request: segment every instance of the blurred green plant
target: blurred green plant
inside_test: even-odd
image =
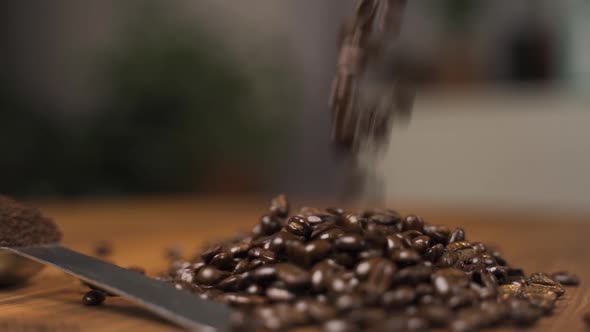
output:
[[[53,194],[70,195],[181,192],[208,189],[212,181],[225,182],[234,191],[241,184],[231,184],[235,179],[249,178],[250,184],[257,184],[258,188],[242,188],[254,190],[264,186],[265,175],[284,139],[290,110],[296,107],[293,78],[282,61],[256,64],[255,79],[224,49],[221,43],[195,25],[175,20],[163,6],[147,2],[134,2],[124,19],[125,25],[115,43],[99,55],[98,76],[104,90],[96,112],[71,126],[60,126],[47,116],[41,119],[41,114],[12,112],[5,119],[5,128],[0,125],[4,137],[14,121],[22,121],[26,132],[33,132],[29,150],[17,153],[23,147],[0,147],[0,151],[9,151],[14,158],[6,167],[0,166],[5,176],[1,178],[0,190],[25,195],[41,194],[36,185],[43,182]],[[29,171],[19,173],[17,168],[31,163]],[[46,171],[42,169],[47,162],[53,165]],[[4,177],[14,181],[7,187]],[[45,155],[34,157],[40,151]],[[279,113],[272,108],[281,108]]]

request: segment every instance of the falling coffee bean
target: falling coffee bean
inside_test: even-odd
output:
[[[85,293],[82,299],[83,304],[89,306],[96,306],[100,305],[105,302],[106,297],[104,293],[100,291],[96,290],[92,290],[86,293]]]

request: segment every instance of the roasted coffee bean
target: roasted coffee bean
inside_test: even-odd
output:
[[[262,295],[264,292],[265,291],[263,287],[259,285],[255,284],[252,284],[245,289],[246,293],[252,295]]]
[[[375,323],[380,322],[386,319],[387,315],[384,309],[380,308],[370,307],[362,307],[364,308],[354,309],[347,313],[348,320],[353,324],[359,327],[364,330],[370,330]]]
[[[382,250],[374,249],[367,249],[358,253],[358,259],[362,260],[366,260],[372,258],[384,257]]]
[[[425,225],[424,228],[424,234],[429,236],[434,244],[439,243],[446,245],[448,242],[450,235],[450,231],[448,227],[439,225]]]
[[[454,294],[449,298],[447,303],[450,308],[455,309],[471,305],[477,301],[479,297],[477,293],[471,289],[467,288],[465,289],[460,289],[454,292]]]
[[[413,285],[418,284],[422,282],[429,282],[432,274],[432,267],[428,265],[424,264],[417,264],[419,265],[405,267],[399,270],[397,274],[394,277],[394,283],[401,283]]]
[[[424,227],[424,223],[423,219],[415,215],[409,215],[404,218],[403,219],[401,224],[402,228],[402,231],[411,230],[423,231]]]
[[[338,238],[334,242],[334,247],[339,250],[346,251],[352,251],[354,252],[362,250],[364,247],[364,240],[362,236],[358,234],[347,234],[349,235],[344,235]]]
[[[458,256],[455,252],[449,251],[448,252],[444,252],[441,257],[437,260],[436,265],[441,268],[452,267],[456,264],[458,260]]]
[[[442,328],[440,327],[446,327],[450,320],[452,316],[453,318],[453,313],[448,307],[440,305],[425,305],[420,307],[419,312],[424,318],[428,320],[430,326]]]
[[[534,285],[532,286],[527,286],[523,287],[519,295],[522,298],[528,300],[530,304],[542,310],[543,312],[548,313],[553,310],[555,302],[558,297],[556,293],[548,289],[544,286],[538,286]]]
[[[245,260],[241,260],[238,262],[236,264],[233,271],[234,274],[239,274],[247,271],[247,270],[249,266],[250,262],[244,259]]]
[[[300,241],[289,240],[286,244],[286,255],[289,261],[301,266],[306,267],[311,264],[311,259],[309,255],[306,250],[306,247],[304,243]]]
[[[464,289],[468,286],[470,281],[466,274],[462,271],[454,268],[445,268],[447,269],[442,269],[436,272],[432,275],[432,283],[437,294],[441,296],[446,297],[462,289]]]
[[[315,322],[324,322],[333,318],[336,317],[337,313],[333,306],[322,303],[318,301],[310,300],[307,305],[307,310],[305,311],[311,319]]]
[[[355,268],[355,273],[357,277],[361,280],[366,280],[371,272],[375,269],[375,265],[379,264],[383,260],[375,258],[371,258],[373,259],[369,259],[359,262]]]
[[[296,236],[291,233],[285,231],[281,231],[276,233],[268,245],[268,249],[276,254],[283,254],[285,251],[287,241],[305,241],[305,238]]]
[[[296,295],[287,289],[282,287],[272,286],[268,288],[267,288],[265,293],[267,298],[275,302],[286,302],[291,301],[295,299]]]
[[[324,323],[322,327],[322,331],[325,332],[355,332],[359,331],[359,328],[350,323],[349,324],[346,320],[340,319],[333,319],[335,320],[330,320]]]
[[[283,326],[282,330],[283,330],[289,327],[293,328],[299,326],[309,323],[309,318],[306,314],[294,309],[293,305],[289,303],[278,303],[273,306],[274,309]]]
[[[345,233],[341,228],[335,227],[333,227],[317,234],[318,235],[311,238],[315,239],[319,239],[324,240],[333,241],[344,235]]]
[[[270,210],[271,215],[276,216],[283,218],[287,217],[289,213],[289,203],[285,195],[284,194],[280,194],[272,199],[271,202],[269,210]]]
[[[401,233],[401,234],[405,239],[406,237],[411,244],[411,240],[419,236],[420,236],[424,235],[419,231],[415,230],[408,230]]]
[[[422,254],[426,252],[430,247],[430,238],[427,236],[425,236],[421,235],[423,236],[418,236],[414,238],[411,240],[412,246],[417,252]]]
[[[510,317],[513,322],[518,325],[529,325],[537,321],[542,315],[542,311],[524,300],[516,299],[509,299],[508,302]]]
[[[552,273],[551,278],[554,280],[558,282],[562,285],[569,286],[575,286],[579,285],[579,279],[576,275],[566,272],[562,271],[560,272]]]
[[[82,299],[83,304],[89,306],[96,306],[100,305],[105,302],[106,297],[104,293],[100,291],[96,290],[91,290],[84,294],[84,295]]]
[[[372,265],[369,269],[365,286],[365,291],[367,295],[371,298],[376,297],[382,294],[390,288],[394,279],[393,278],[397,268],[394,263],[389,260],[383,258],[379,258],[371,261],[371,265]]]
[[[394,235],[389,235],[386,237],[387,241],[387,250],[388,250],[390,254],[398,250],[404,249],[411,248],[412,244],[411,243],[408,239],[403,237],[399,234],[392,234]]]
[[[446,246],[447,250],[452,251],[458,251],[463,249],[472,248],[472,243],[470,242],[465,241],[461,241],[459,242],[455,242],[451,243]]]
[[[312,263],[324,258],[328,256],[328,255],[332,250],[332,243],[327,240],[315,240],[310,242],[305,245],[305,251]]]
[[[261,217],[260,223],[261,229],[261,233],[264,235],[271,235],[281,230],[282,226],[283,228],[282,222],[275,217],[267,215]]]
[[[265,298],[257,295],[248,295],[233,293],[227,293],[221,296],[222,301],[228,304],[233,306],[244,307],[249,307],[262,305],[266,303]]]
[[[483,243],[479,242],[474,242],[471,247],[472,247],[473,250],[478,253],[483,253],[487,251],[487,249]]]
[[[228,276],[229,276],[229,273],[219,270],[211,266],[208,266],[203,268],[197,273],[195,277],[195,281],[201,284],[210,286],[215,285],[222,280]]]
[[[460,242],[466,241],[465,232],[462,228],[456,228],[452,233],[449,239],[449,243]]]
[[[248,252],[251,248],[251,244],[247,242],[239,242],[241,243],[234,244],[230,246],[227,250],[232,257],[237,258],[242,258],[247,256]]]
[[[400,222],[402,218],[398,215],[386,214],[379,213],[373,215],[369,217],[369,221],[385,225],[394,225]]]
[[[265,284],[274,281],[278,275],[276,265],[266,265],[268,266],[263,266],[259,267],[254,270],[251,271],[251,276],[254,281],[258,283]]]
[[[346,293],[337,295],[334,301],[334,305],[337,310],[342,311],[348,311],[354,309],[360,309],[363,305],[363,296],[357,293]]]
[[[332,259],[338,264],[347,268],[351,269],[355,266],[357,262],[356,255],[353,253],[342,252],[340,253],[334,254],[332,255]]]
[[[351,292],[355,290],[359,283],[359,282],[354,273],[350,272],[340,272],[335,274],[331,280],[328,280],[327,286],[329,291],[333,293],[347,293]]]
[[[250,280],[250,276],[247,272],[239,275],[233,275],[226,278],[221,281],[217,284],[217,288],[225,291],[229,291],[233,292],[242,290],[247,287]]]
[[[253,258],[263,260],[261,261],[270,262],[274,262],[277,260],[276,255],[275,253],[269,250],[261,248],[256,247],[249,250],[248,255]]]
[[[441,244],[436,244],[427,250],[425,254],[424,253],[424,258],[428,261],[434,263],[443,255],[444,251],[445,250],[443,245]]]
[[[284,282],[288,289],[299,289],[307,287],[311,281],[311,276],[309,272],[295,265],[287,263],[275,264],[277,276],[280,281]]]
[[[295,235],[300,236],[307,238],[311,235],[312,231],[311,227],[305,218],[300,216],[294,216],[289,218],[285,227],[287,231]]]
[[[201,254],[201,258],[203,261],[204,262],[208,264],[214,256],[221,252],[222,248],[222,246],[220,245],[215,245],[206,250]]]
[[[565,291],[558,282],[552,279],[548,276],[542,273],[533,273],[526,281],[528,285],[533,286],[543,286],[547,290],[555,292],[559,296],[564,295]]]
[[[212,258],[209,264],[219,269],[224,270],[233,270],[234,266],[235,266],[232,255],[231,254],[222,252],[223,253],[219,253]]]
[[[402,249],[394,252],[392,256],[392,260],[401,265],[414,265],[420,262],[421,258],[419,254],[414,250],[410,249]]]
[[[344,209],[335,207],[329,207],[325,209],[326,212],[333,215],[338,216],[342,216],[346,214],[346,212]]]
[[[326,217],[322,218],[321,216],[315,215],[310,215],[306,217],[306,220],[309,225],[313,227],[323,223],[324,222],[330,220]]]
[[[505,266],[507,265],[507,262],[501,254],[500,252],[496,251],[495,251],[491,253],[491,254],[495,259],[498,265]]]
[[[322,292],[326,290],[329,284],[330,280],[332,280],[337,273],[342,272],[343,268],[335,263],[330,261],[325,260],[318,263],[311,269],[311,277],[312,289],[317,292]]]
[[[394,308],[401,308],[406,306],[412,303],[416,300],[417,295],[415,289],[407,286],[401,286],[399,288],[385,292],[382,297],[382,303],[385,307]]]

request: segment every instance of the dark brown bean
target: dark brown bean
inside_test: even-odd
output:
[[[411,240],[412,246],[417,252],[422,254],[426,252],[430,247],[430,237],[422,235],[423,236],[418,236],[414,238]]]
[[[402,226],[402,231],[411,230],[423,231],[424,227],[424,223],[423,219],[415,215],[408,215],[403,219],[401,224]]]
[[[251,247],[251,244],[247,242],[239,242],[241,243],[234,244],[230,246],[227,250],[232,257],[237,258],[241,258],[246,257]]]
[[[268,288],[267,288],[265,293],[267,298],[268,298],[272,301],[279,302],[286,302],[291,301],[295,299],[296,295],[287,289],[282,287],[272,286]]]
[[[432,275],[432,283],[436,293],[443,297],[447,297],[461,289],[466,288],[469,284],[469,279],[466,274],[462,271],[458,269],[452,268],[445,268],[447,269],[442,269],[436,272]]]
[[[533,273],[526,281],[529,286],[543,286],[547,290],[553,291],[559,296],[564,295],[565,291],[558,282],[552,279],[548,276],[542,273]]]
[[[363,296],[357,293],[346,293],[337,295],[334,301],[334,305],[337,310],[342,311],[348,311],[354,309],[360,309],[363,305]]]
[[[328,284],[327,286],[329,291],[333,293],[347,293],[351,292],[355,290],[359,283],[359,282],[354,273],[350,272],[340,272],[335,274],[331,280],[328,280]]]
[[[221,290],[233,292],[238,291],[245,289],[248,285],[250,278],[249,274],[247,272],[239,275],[233,275],[226,278],[221,281],[217,284],[217,288],[221,289]]]
[[[575,286],[579,285],[579,279],[576,275],[566,272],[562,271],[551,274],[551,278],[558,282],[562,285],[569,286]]]
[[[533,306],[526,301],[518,299],[509,299],[508,302],[510,313],[510,318],[518,325],[529,325],[537,321],[542,315],[542,311],[539,309]]]
[[[300,216],[294,216],[289,218],[285,227],[287,231],[295,235],[300,236],[307,238],[311,235],[312,229],[311,227],[305,218]]]
[[[334,277],[338,273],[344,269],[342,267],[328,260],[323,261],[318,263],[311,269],[311,277],[312,289],[317,292],[321,292],[325,291],[329,283]]]
[[[449,243],[460,242],[462,242],[466,240],[465,235],[465,231],[461,228],[456,228],[451,235],[449,239]]]
[[[428,235],[431,239],[431,240],[434,244],[439,243],[446,245],[450,236],[450,231],[447,226],[425,225],[424,230],[425,235]]]
[[[347,234],[349,235],[344,235],[338,238],[334,242],[334,247],[339,250],[346,251],[359,251],[363,249],[365,244],[362,236],[358,234]]]
[[[262,297],[257,295],[247,295],[235,293],[227,293],[221,296],[222,301],[231,305],[241,307],[246,307],[259,306],[265,304],[266,300]]]
[[[314,322],[323,322],[336,317],[337,313],[335,309],[331,306],[317,301],[308,301],[308,307],[306,312]]]
[[[310,259],[312,263],[324,258],[328,256],[328,255],[332,250],[332,243],[327,240],[316,240],[306,243],[305,250]]]
[[[222,271],[210,266],[208,266],[203,268],[196,274],[195,279],[199,284],[208,285],[215,285],[222,280],[228,276],[229,276],[229,273]]]
[[[251,276],[253,280],[257,282],[262,284],[266,284],[275,280],[278,274],[277,272],[276,265],[266,265],[268,266],[263,266],[259,267],[254,270],[251,271]]]
[[[222,270],[233,270],[234,266],[235,266],[232,255],[228,253],[221,252],[214,256],[209,263],[210,265]]]
[[[319,239],[324,240],[333,241],[344,235],[346,233],[340,228],[334,227],[317,234],[317,236],[313,236],[314,239]]]
[[[385,225],[394,225],[400,222],[402,218],[398,215],[386,214],[379,213],[373,215],[369,217],[369,221]]]
[[[253,258],[263,260],[261,261],[270,262],[274,262],[277,260],[276,255],[275,253],[269,250],[261,248],[256,247],[249,250],[248,255]]]
[[[280,194],[272,199],[271,202],[269,210],[272,215],[277,216],[283,218],[287,217],[289,213],[289,203],[285,195],[284,194]]]
[[[428,261],[434,263],[443,255],[444,251],[444,246],[440,243],[435,245],[428,249],[424,255],[424,258]]]
[[[414,250],[410,249],[402,249],[394,252],[392,256],[393,261],[401,265],[414,265],[420,262],[421,258],[419,254]]]
[[[286,263],[281,263],[275,265],[277,276],[280,281],[284,282],[286,287],[289,289],[299,289],[307,287],[311,281],[311,277],[309,272],[295,265]]]
[[[105,294],[103,292],[96,290],[91,290],[84,294],[83,298],[82,299],[83,304],[89,306],[97,306],[103,304],[106,298]]]
[[[265,291],[263,287],[259,285],[255,284],[252,284],[245,289],[246,293],[252,295],[262,295],[264,292]]]
[[[396,251],[402,249],[411,248],[411,242],[408,241],[408,239],[404,238],[399,234],[392,234],[394,235],[389,235],[386,237],[387,241],[387,249],[391,255],[392,253]]]
[[[221,252],[222,248],[222,246],[220,245],[216,245],[209,248],[202,252],[201,257],[202,261],[208,264],[214,256]]]
[[[446,327],[449,321],[453,316],[453,312],[445,306],[439,305],[426,305],[421,307],[420,307],[419,311],[423,317],[427,319],[432,327]]]
[[[436,263],[437,266],[443,268],[447,267],[451,267],[455,265],[459,259],[457,254],[454,252],[448,251],[450,252],[444,252],[441,257],[440,257]]]
[[[286,255],[289,261],[298,265],[306,267],[311,264],[311,259],[308,253],[307,253],[305,244],[303,242],[294,240],[289,240],[286,244]]]
[[[279,231],[280,231],[283,226],[282,222],[275,217],[273,216],[265,215],[261,217],[260,224],[261,230],[261,234],[266,235],[271,235]]]
[[[395,273],[397,269],[394,263],[389,260],[383,258],[379,258],[371,261],[372,265],[369,269],[365,286],[366,295],[370,297],[370,298],[379,296],[389,289],[393,282],[393,278]]]
[[[335,319],[325,322],[322,326],[322,331],[327,332],[355,332],[359,331],[359,329],[345,320],[341,319]]]
[[[416,294],[415,289],[407,286],[401,286],[399,288],[385,292],[382,297],[382,303],[385,307],[394,308],[401,308],[406,306],[414,302],[416,298]]]
[[[447,303],[450,308],[455,309],[471,305],[477,301],[479,297],[477,293],[471,289],[468,288],[456,290],[454,295],[449,298]]]

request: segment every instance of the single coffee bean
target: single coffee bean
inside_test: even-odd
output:
[[[265,215],[261,217],[260,223],[261,229],[261,233],[264,235],[271,235],[281,230],[282,226],[283,228],[282,222],[275,217],[273,216]]]
[[[315,240],[310,242],[305,246],[305,250],[310,259],[312,263],[324,258],[327,257],[332,250],[332,243],[327,240]]]
[[[401,286],[396,289],[385,292],[382,297],[382,303],[385,307],[394,308],[402,308],[414,302],[417,296],[415,291],[416,290],[408,286]]]
[[[210,265],[222,270],[232,270],[235,266],[232,255],[228,253],[221,252],[214,256],[209,263]]]
[[[430,265],[422,264],[418,264],[413,266],[408,266],[401,269],[398,272],[394,277],[395,283],[402,283],[412,285],[416,285],[423,282],[429,282],[432,274],[432,268]]]
[[[256,258],[266,262],[274,262],[277,260],[276,255],[275,253],[269,250],[261,248],[256,247],[251,249],[250,249],[248,253],[249,256],[256,259]]]
[[[312,231],[311,227],[305,218],[300,216],[294,216],[289,219],[285,228],[289,232],[295,235],[300,236],[307,238],[311,235]]]
[[[344,235],[338,238],[334,242],[334,247],[339,250],[346,251],[350,251],[354,252],[362,250],[364,247],[364,241],[362,236],[358,234],[347,234],[349,235]]]
[[[337,264],[327,260],[317,263],[311,270],[311,279],[312,289],[316,292],[322,292],[326,290],[330,282],[334,277],[337,273],[342,272],[343,268]]]
[[[510,316],[511,320],[516,324],[521,326],[525,326],[530,325],[538,320],[542,315],[542,311],[524,300],[516,299],[509,299],[508,301]]]
[[[411,243],[411,240],[419,236],[423,236],[422,232],[415,230],[408,230],[401,233],[401,235],[405,238],[407,238]]]
[[[295,265],[287,263],[281,263],[275,265],[276,270],[278,279],[283,282],[288,289],[299,289],[307,287],[311,281],[311,276],[309,272]]]
[[[560,272],[552,273],[551,278],[554,280],[558,282],[562,285],[569,286],[575,286],[579,285],[579,279],[576,275],[566,272],[562,271]]]
[[[455,242],[451,243],[446,246],[447,250],[452,251],[458,251],[464,249],[470,248],[472,247],[472,243],[471,242],[463,241],[458,241],[460,242]]]
[[[295,240],[289,240],[286,244],[286,254],[288,261],[301,266],[306,267],[311,264],[311,260],[310,256],[306,250],[306,246],[303,242]]]
[[[311,238],[316,239],[332,241],[333,241],[339,238],[345,234],[345,232],[340,228],[334,227],[317,234],[318,235]]]
[[[245,289],[248,285],[250,278],[247,272],[240,275],[233,275],[226,278],[221,281],[217,284],[217,288],[221,289],[221,290],[233,292],[238,291]]]
[[[247,256],[248,252],[251,248],[251,244],[247,242],[239,242],[241,243],[234,244],[230,246],[227,250],[232,257],[237,258],[242,258]]]
[[[269,210],[270,210],[271,215],[283,218],[287,217],[289,213],[289,203],[285,195],[284,194],[280,194],[272,199],[271,202]]]
[[[439,225],[425,225],[424,228],[424,233],[430,237],[433,244],[440,243],[446,245],[448,242],[450,235],[450,231],[448,227]]]
[[[461,228],[456,228],[452,233],[449,239],[449,243],[460,242],[466,241],[465,240],[465,231]]]
[[[286,302],[291,301],[295,299],[296,295],[287,289],[282,287],[272,286],[268,288],[267,288],[265,293],[267,298],[268,298],[272,301],[277,302]]]
[[[526,281],[529,286],[542,286],[547,290],[555,292],[559,297],[565,293],[565,289],[556,281],[552,279],[548,276],[542,273],[533,273]]]
[[[412,243],[407,240],[409,239],[404,238],[399,234],[392,234],[394,235],[390,235],[386,236],[387,242],[387,249],[390,254],[393,254],[396,250],[411,248]]]
[[[261,284],[267,284],[275,280],[278,274],[277,271],[276,265],[269,265],[265,266],[262,266],[257,268],[251,272],[251,276],[254,281]]]
[[[430,247],[430,237],[422,235],[416,237],[411,240],[412,246],[417,252],[422,254],[426,252]]]
[[[206,249],[203,253],[202,251],[201,257],[202,261],[208,264],[214,256],[221,252],[222,248],[222,246],[220,245],[216,245]]]
[[[441,257],[437,260],[436,265],[441,268],[451,267],[455,265],[459,259],[458,255],[455,252],[449,251],[448,252],[444,252]]]
[[[453,295],[449,298],[447,303],[450,308],[455,309],[471,305],[477,301],[479,297],[477,293],[474,290],[467,288],[461,289],[455,291]]]
[[[434,263],[443,255],[444,251],[445,250],[443,245],[439,243],[435,245],[428,249],[424,255],[424,258],[428,261]]]
[[[203,268],[197,273],[194,280],[200,284],[213,286],[228,276],[230,274],[224,271],[221,271],[211,266],[208,266]]]
[[[84,294],[84,295],[82,299],[83,304],[89,306],[96,306],[100,305],[105,302],[106,297],[104,293],[100,291],[96,290],[91,290]]]
[[[333,293],[347,293],[351,292],[355,290],[359,283],[359,282],[354,273],[350,272],[340,272],[335,274],[331,280],[328,280],[328,284],[327,286],[329,291]]]
[[[322,329],[323,332],[355,332],[359,331],[359,328],[350,323],[345,320],[341,319],[335,319],[327,321],[323,324]]]
[[[254,295],[262,295],[265,291],[265,289],[260,285],[256,284],[252,284],[248,286],[245,291],[247,294]]]
[[[339,225],[343,228],[347,230],[348,232],[357,233],[362,232],[362,225],[365,220],[360,216],[356,214],[348,214],[342,219],[340,219]]]
[[[227,293],[221,296],[222,301],[230,305],[240,307],[247,307],[258,306],[262,305],[266,303],[266,299],[260,296],[256,295],[249,295],[233,293]]]
[[[356,293],[346,293],[337,295],[334,301],[334,305],[337,310],[342,312],[343,311],[348,311],[354,309],[360,309],[363,305],[363,298],[360,294]]]
[[[244,259],[245,260],[241,260],[238,262],[236,264],[233,271],[234,274],[239,274],[247,271],[249,266],[250,262]]]
[[[327,213],[337,216],[342,216],[346,214],[346,212],[344,209],[335,207],[329,207],[325,209]]]
[[[369,221],[385,225],[394,225],[400,222],[402,218],[398,215],[386,214],[379,213],[373,215],[369,217]]]
[[[365,287],[366,294],[370,297],[375,297],[380,295],[384,292],[389,289],[392,284],[393,280],[393,276],[397,269],[395,265],[390,261],[386,259],[382,258],[378,258],[371,261],[371,266],[368,273],[367,277],[367,281]]]
[[[432,283],[436,293],[443,297],[447,297],[456,292],[467,287],[470,281],[466,274],[462,271],[458,269],[452,268],[445,268],[447,269],[442,269],[436,272],[432,275]]]
[[[392,256],[392,260],[401,265],[414,265],[420,262],[421,258],[419,254],[414,250],[410,249],[402,249],[394,252]]]
[[[327,217],[322,218],[321,216],[315,215],[310,215],[306,217],[306,219],[308,224],[313,227],[323,223],[329,220]]]
[[[403,220],[401,224],[402,226],[402,230],[404,231],[409,230],[413,230],[422,231],[424,228],[424,223],[423,219],[415,215],[407,215]]]

